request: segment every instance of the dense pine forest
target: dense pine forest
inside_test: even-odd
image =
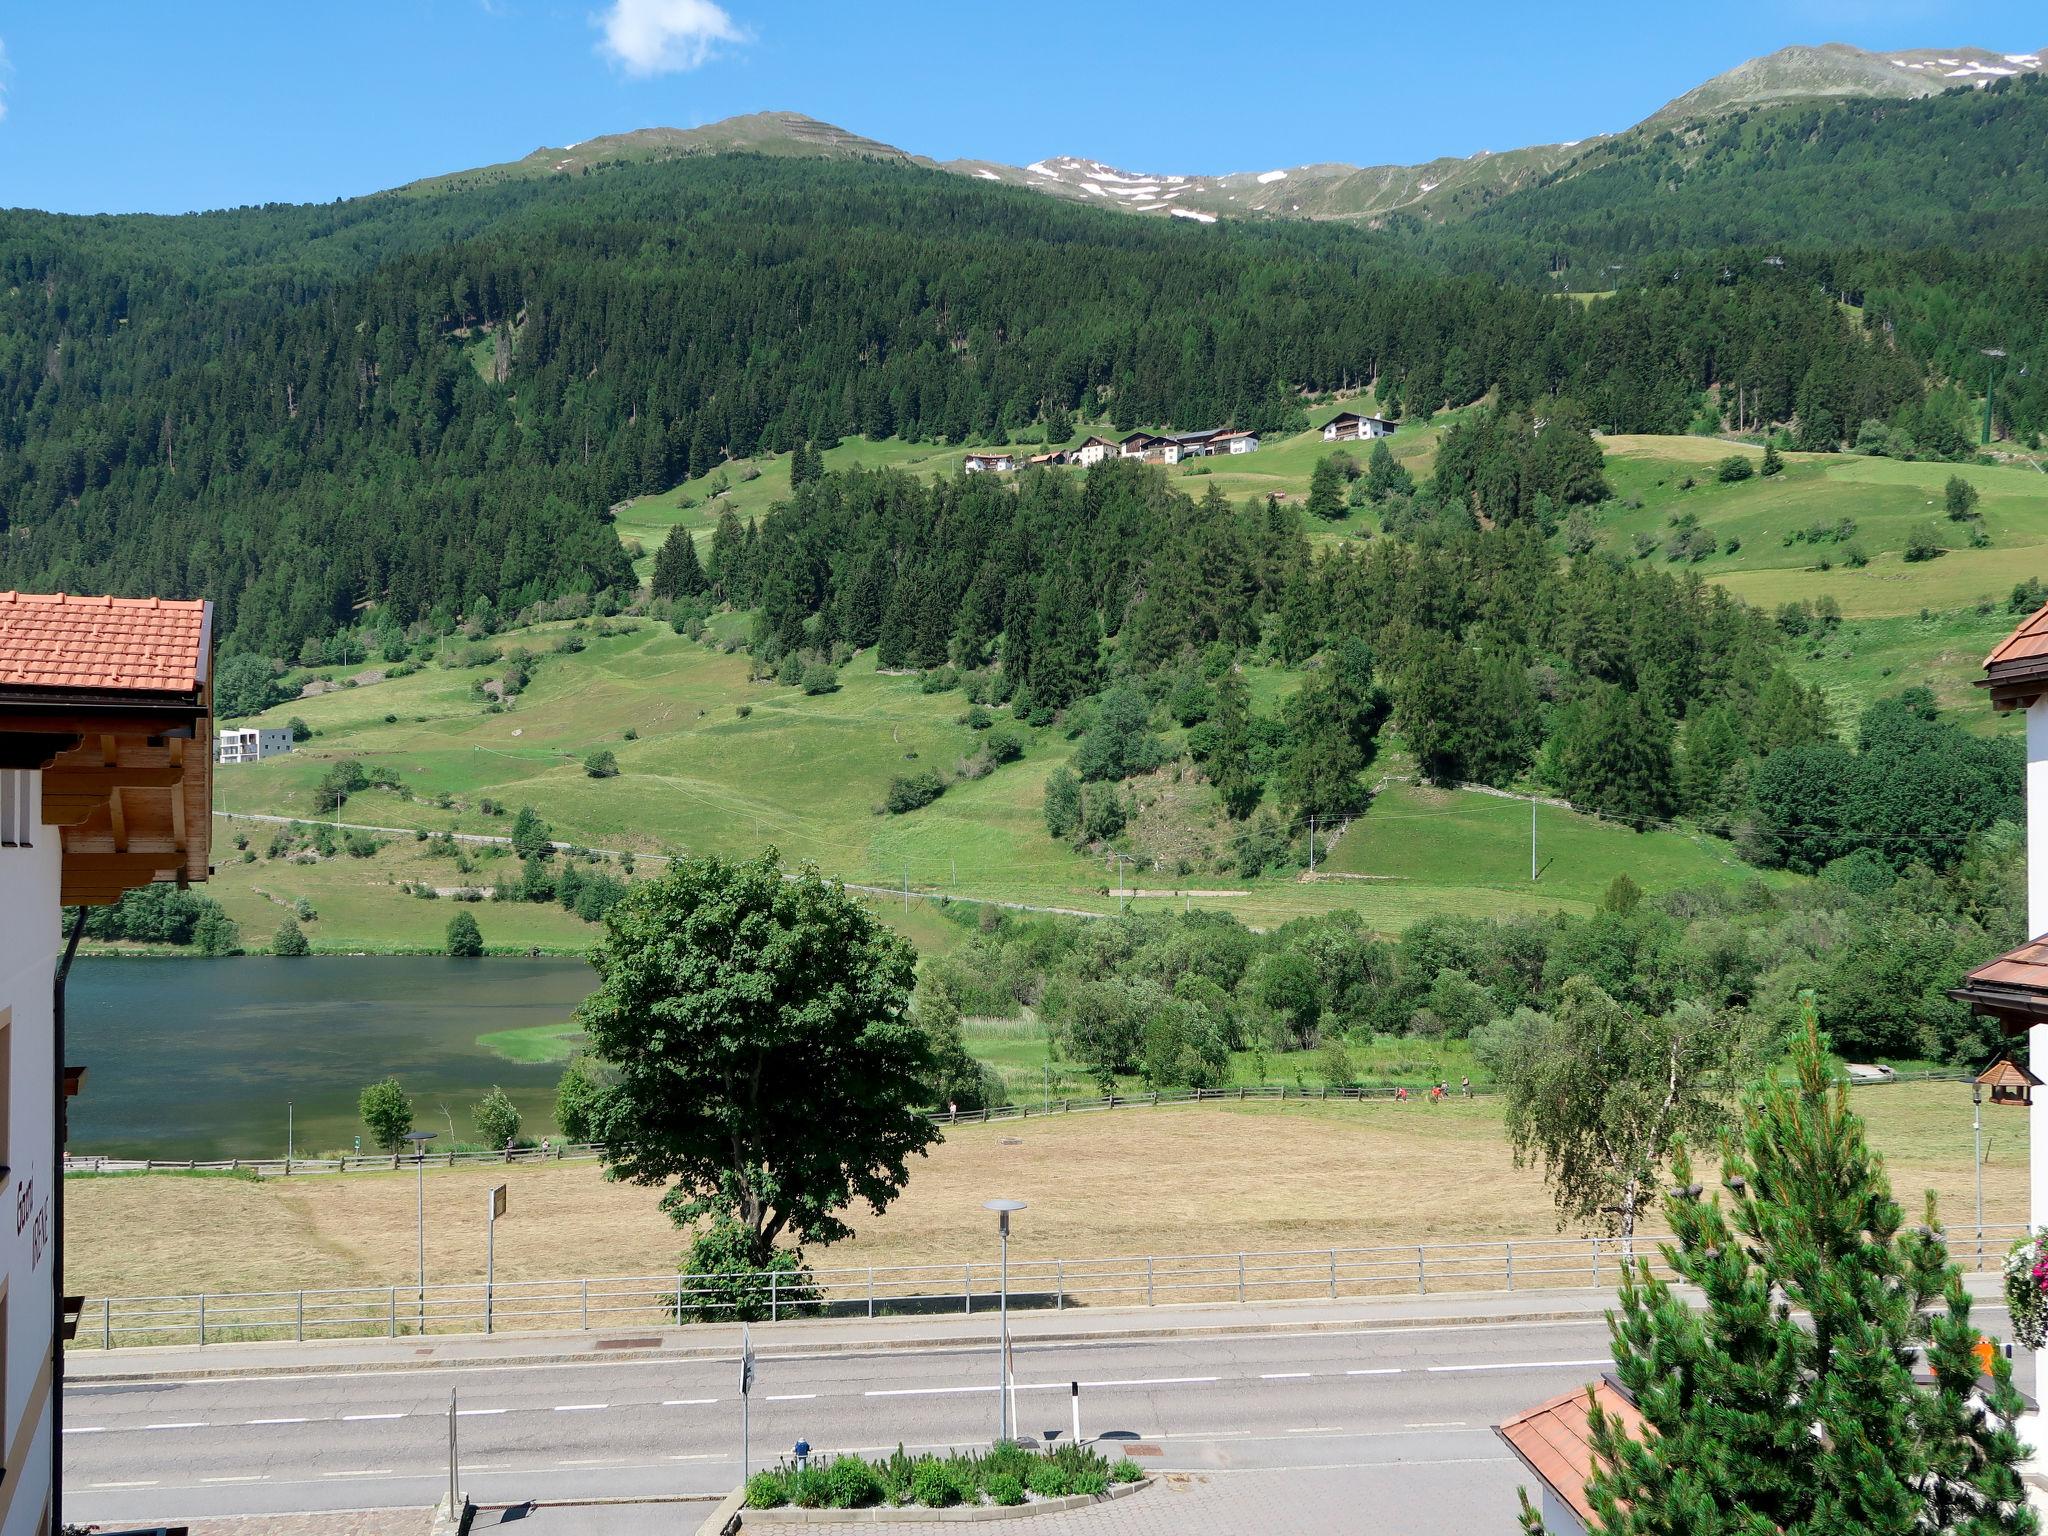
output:
[[[1950,249],[1939,217],[1824,227],[1898,248],[1708,251],[1719,203],[1683,198],[1618,238],[1606,214],[1574,211],[1608,172],[1524,194],[1557,209],[1508,229],[1514,198],[1478,227],[1579,259],[1628,250],[1610,298],[1563,303],[1538,283],[1502,282],[1476,244],[1346,228],[1139,221],[909,166],[729,156],[455,192],[168,218],[0,214],[0,584],[212,595],[228,648],[286,657],[375,604],[403,625],[633,584],[607,509],[734,457],[861,433],[971,442],[1078,415],[1131,424],[1298,426],[1303,393],[1365,386],[1411,421],[1493,394],[1510,411],[1564,400],[1585,424],[1610,431],[1680,432],[1716,410],[1735,428],[1790,427],[1803,448],[1844,446],[1870,420],[1915,435],[1930,396],[1938,403],[1923,449],[1961,449],[1949,385],[1979,386],[1982,357],[2048,302],[2048,257],[2005,253],[2026,219],[1956,224]],[[1902,167],[1901,197],[1937,184],[1916,170],[1946,151],[2024,171],[2048,102],[2038,84],[2012,81],[1985,92],[1865,112],[1751,114],[1685,181],[1751,200],[1754,189]],[[2041,379],[2013,377],[1999,395],[2002,424],[2025,435],[2048,421]],[[1635,206],[1670,146],[1653,146],[1610,201]],[[1804,150],[1860,124],[1855,154]],[[1764,212],[1801,206],[1795,190],[1757,203]]]

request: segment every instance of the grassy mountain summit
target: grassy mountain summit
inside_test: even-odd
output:
[[[1962,85],[2039,72],[2045,51],[2004,54],[1977,48],[1917,49],[1877,54],[1836,42],[1816,46],[1793,45],[1738,65],[1674,99],[1645,121],[1651,124],[1690,121],[1748,108],[1843,97],[1919,98]]]
[[[767,111],[740,115],[690,129],[660,126],[603,135],[562,147],[540,146],[518,160],[419,180],[396,189],[400,193],[423,195],[487,186],[500,182],[579,174],[595,166],[667,161],[695,155],[736,153],[805,158],[857,158],[903,163],[931,164],[895,147],[794,111]]]

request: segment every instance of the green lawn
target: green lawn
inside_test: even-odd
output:
[[[2016,581],[2048,574],[2048,474],[2020,464],[1989,467],[1899,461],[1850,455],[1787,454],[1782,474],[1723,484],[1713,466],[1733,453],[1760,460],[1761,449],[1708,438],[1616,437],[1605,440],[1608,479],[1617,497],[1595,519],[1606,546],[1629,555],[1637,533],[1665,540],[1674,516],[1690,513],[1724,541],[1739,540],[1740,548],[1688,564],[1688,568],[1765,608],[1831,594],[1850,618],[1878,618],[1960,610],[1991,598],[2001,607]],[[1945,517],[1943,490],[1953,474],[1977,487],[1988,549],[1967,548],[1968,526]],[[1936,559],[1908,564],[1902,553],[1913,530],[1931,527],[1949,550]],[[1833,527],[1852,519],[1855,530],[1845,540],[1796,538],[1808,529]],[[1860,570],[1847,563],[1852,544],[1869,558]],[[1647,558],[1664,562],[1662,548]]]

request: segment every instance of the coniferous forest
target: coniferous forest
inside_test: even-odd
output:
[[[898,165],[720,156],[446,193],[158,218],[0,213],[0,584],[212,595],[228,649],[286,656],[374,605],[402,624],[632,585],[607,509],[734,457],[865,434],[968,442],[1069,413],[1133,424],[1298,426],[1301,393],[1364,386],[1411,421],[1494,394],[1505,412],[1543,407],[1604,431],[1684,431],[1715,388],[1743,427],[1783,425],[1808,449],[1844,446],[1865,421],[1914,422],[2042,305],[2048,277],[2039,248],[2011,253],[2013,221],[1948,224],[1930,214],[1933,182],[1911,168],[1994,129],[2000,143],[2048,142],[2048,89],[2020,81],[1859,117],[1832,108],[1797,139],[1798,110],[1750,115],[1694,182],[1751,187],[1799,144],[1848,135],[1855,165],[1889,157],[1905,166],[1897,216],[1846,227],[1861,247],[1720,250],[1718,203],[1684,199],[1622,240],[1633,256],[1610,296],[1582,305],[1498,276],[1478,239],[1279,223],[1202,226],[1119,217],[988,184]],[[1612,219],[1567,213],[1593,193],[1558,186],[1521,195],[1552,200],[1511,232],[1512,197],[1490,213],[1502,236],[1590,257],[1614,248]],[[2048,423],[2042,380],[2014,377],[1998,398],[2002,425],[2025,436]],[[1524,479],[1458,485],[1458,500],[1492,524],[1501,494],[1526,516],[1537,494]],[[1172,540],[1181,514],[1151,507],[1126,551]],[[1085,573],[1104,601],[1129,575],[1128,556]],[[857,625],[865,598],[832,590],[831,622]]]

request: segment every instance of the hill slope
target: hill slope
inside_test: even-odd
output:
[[[2038,72],[2043,66],[2044,52],[2001,54],[1978,48],[1908,50],[1890,53],[1874,53],[1831,42],[1817,47],[1794,45],[1743,63],[1671,101],[1645,121],[1650,124],[1697,120],[1747,108],[1844,97],[1918,98],[1965,84],[1981,85],[1991,80]]]

